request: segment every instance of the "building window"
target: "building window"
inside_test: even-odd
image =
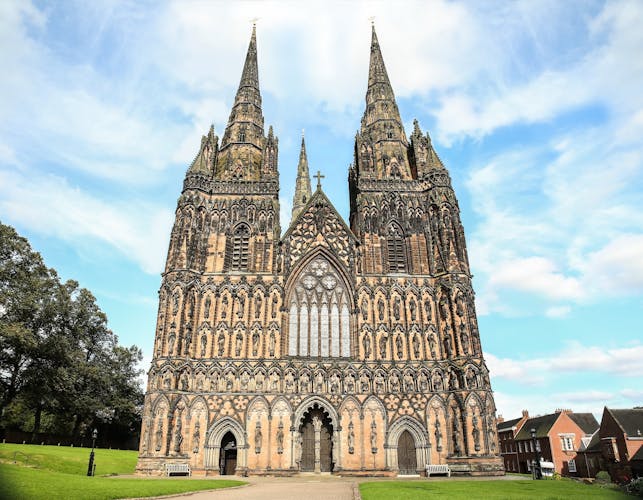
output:
[[[294,284],[290,299],[289,322],[289,356],[336,357],[350,357],[350,302],[348,293],[338,272],[324,257],[319,256],[305,267]]]
[[[398,273],[402,273],[406,272],[406,263],[403,234],[400,228],[395,224],[391,224],[388,229],[387,242],[387,247],[389,272]]]
[[[568,469],[570,473],[576,473],[577,471],[575,461],[574,459],[568,461]]]
[[[574,436],[572,435],[565,435],[561,437],[562,446],[562,450],[565,451],[574,451]]]
[[[236,271],[248,271],[248,266],[249,256],[248,249],[250,232],[248,226],[244,224],[240,224],[235,230],[228,246],[228,251],[229,269]]]
[[[523,444],[521,440],[518,444],[519,452],[522,453],[523,451]]]

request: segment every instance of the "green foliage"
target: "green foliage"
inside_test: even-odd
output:
[[[626,491],[630,494],[639,497],[643,498],[643,477],[639,477],[631,480],[626,487]]]
[[[44,429],[49,432],[79,436],[87,429],[113,427],[126,437],[138,433],[143,395],[139,385],[137,364],[143,357],[137,346],[127,348],[119,345],[117,337],[107,326],[107,317],[100,309],[93,294],[72,280],[61,283],[55,271],[46,267],[40,255],[32,250],[27,240],[19,236],[13,228],[0,223],[0,413],[3,417],[0,425],[17,427],[24,431],[36,433]]]
[[[606,471],[599,471],[596,475],[595,481],[598,483],[608,484],[611,483],[611,478],[608,472]]]
[[[618,491],[607,490],[572,481],[501,480],[467,481],[434,481],[430,480],[366,482],[360,484],[359,488],[363,500],[388,500],[394,498],[398,500],[408,500],[423,499],[434,497],[469,500],[473,498],[496,499],[545,499],[549,500],[575,498],[628,499],[628,496]]]

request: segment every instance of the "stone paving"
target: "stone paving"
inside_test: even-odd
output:
[[[247,486],[229,489],[205,491],[172,496],[172,499],[189,500],[304,500],[360,500],[358,484],[365,481],[385,481],[389,480],[422,481],[427,481],[426,478],[413,477],[383,478],[368,478],[342,477],[326,475],[302,475],[295,477],[245,477],[225,476],[226,479],[237,479],[249,482]],[[474,478],[468,477],[447,478],[438,476],[430,478],[429,481],[445,481],[511,480],[524,479],[524,477],[507,475],[506,476],[478,477]]]

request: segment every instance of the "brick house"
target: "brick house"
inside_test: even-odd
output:
[[[643,406],[632,409],[610,409],[605,406],[600,427],[600,438],[602,455],[606,467],[613,481],[623,483],[636,476],[643,477]]]
[[[605,470],[604,462],[602,457],[600,433],[598,429],[591,437],[585,437],[581,439],[581,443],[577,451],[577,456],[575,460],[576,469],[576,473],[569,474],[581,478],[594,478],[600,470]]]
[[[574,413],[570,410],[558,410],[554,413],[527,419],[516,435],[514,439],[518,446],[518,452],[517,456],[520,473],[529,473],[531,469],[530,463],[537,458],[531,435],[531,428],[536,430],[536,440],[540,448],[540,453],[542,460],[553,463],[554,471],[567,476],[577,474],[576,457],[583,438],[590,438],[600,426],[591,413]]]
[[[503,459],[505,471],[510,472],[519,472],[518,449],[515,437],[529,417],[528,410],[523,410],[520,418],[505,421],[502,417],[498,417],[498,423],[497,427],[500,453]]]

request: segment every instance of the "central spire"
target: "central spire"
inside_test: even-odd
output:
[[[297,173],[295,193],[293,198],[292,219],[293,222],[297,217],[310,198],[312,194],[306,150],[304,135],[302,130],[302,139]]]

